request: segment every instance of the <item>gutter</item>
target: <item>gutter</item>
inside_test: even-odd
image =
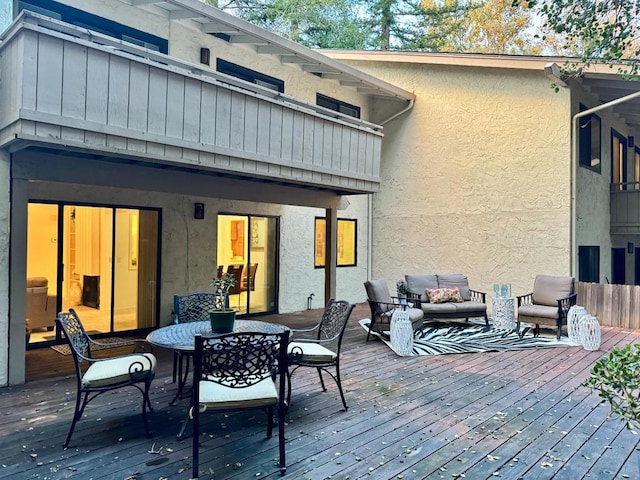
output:
[[[572,133],[571,172],[571,207],[570,230],[571,239],[570,248],[570,270],[573,277],[577,277],[577,262],[575,257],[577,250],[577,239],[575,223],[577,218],[576,197],[577,185],[576,185],[578,162],[578,132],[578,120],[583,117],[628,101],[640,97],[640,91],[639,91],[575,114],[572,118]]]
[[[390,117],[380,122],[379,123],[380,126],[384,126],[385,124],[407,112],[413,108],[415,103],[415,99],[410,99],[408,104],[405,108],[394,114]]]

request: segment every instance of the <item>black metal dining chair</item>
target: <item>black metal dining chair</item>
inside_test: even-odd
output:
[[[88,336],[75,310],[71,309],[67,312],[62,312],[57,315],[56,322],[62,331],[71,351],[75,367],[77,387],[76,402],[71,426],[64,444],[65,448],[69,445],[76,423],[82,416],[86,406],[92,400],[103,393],[131,386],[137,388],[142,394],[142,412],[144,424],[147,435],[151,435],[148,424],[147,409],[153,411],[149,397],[151,383],[155,376],[156,358],[152,353],[139,351],[148,347],[144,341],[138,341],[106,344],[92,339]],[[135,345],[138,352],[124,355],[96,358],[92,354],[92,348],[127,346]]]
[[[213,292],[196,292],[183,295],[174,295],[174,306],[173,311],[174,323],[187,323],[201,321],[209,321],[209,313],[219,307],[220,300],[220,296]],[[173,350],[173,364],[172,379],[174,383],[178,380],[178,390],[175,397],[171,400],[170,404],[174,404],[177,399],[182,397],[187,380],[190,367],[190,359],[193,352]]]
[[[331,299],[326,307],[319,323],[310,329],[292,329],[292,340],[288,347],[288,355],[287,359],[289,367],[287,371],[288,380],[287,405],[290,405],[291,391],[291,377],[296,370],[301,367],[312,367],[317,370],[323,391],[327,391],[322,375],[323,371],[330,375],[336,383],[343,403],[344,409],[348,409],[340,379],[340,352],[342,339],[348,320],[355,305],[349,303],[345,301],[338,301]],[[315,332],[315,338],[299,338],[300,335],[307,335]],[[328,369],[335,368],[335,375]]]
[[[262,409],[267,411],[267,438],[272,437],[274,410],[277,410],[279,443],[279,467],[282,474],[286,471],[284,430],[286,365],[289,330],[279,333],[266,333],[252,332],[236,333],[214,336],[195,336],[193,403],[190,414],[193,420],[192,461],[192,478],[199,478],[199,460],[201,415],[205,413],[229,411],[245,409]]]

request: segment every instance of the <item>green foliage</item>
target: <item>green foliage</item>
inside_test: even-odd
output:
[[[573,62],[564,67],[568,74],[579,74],[582,67],[597,62],[607,63],[618,66],[618,72],[634,76],[640,68],[637,61],[640,51],[640,44],[638,40],[639,26],[640,2],[620,0],[605,1],[601,0],[513,0],[513,5],[523,5],[540,13],[551,30],[564,39],[563,48],[571,49],[579,48],[580,62]]]
[[[235,276],[231,273],[226,272],[222,276],[213,278],[210,283],[210,286],[214,287],[215,292],[227,294],[230,288],[232,288],[236,286]]]
[[[618,415],[626,424],[627,428],[631,429],[635,426],[640,426],[640,344],[629,344],[621,348],[614,348],[609,355],[600,359],[594,364],[589,378],[583,382],[583,385],[597,391],[600,397],[610,404],[612,414]]]

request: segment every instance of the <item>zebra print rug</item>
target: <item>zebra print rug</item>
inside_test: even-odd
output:
[[[531,329],[526,327],[525,333],[521,338],[515,331],[493,329],[484,325],[484,320],[481,325],[472,320],[468,323],[445,323],[433,322],[426,325],[423,329],[424,337],[414,339],[413,355],[436,355],[460,353],[473,353],[495,351],[504,351],[535,348],[563,347],[574,346],[565,336],[557,340],[555,334],[551,337],[543,336],[534,337]],[[381,334],[372,331],[371,336],[376,336],[392,349],[388,331]],[[370,319],[366,318],[359,321],[360,325],[367,331]]]

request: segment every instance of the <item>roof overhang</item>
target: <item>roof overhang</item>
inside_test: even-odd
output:
[[[189,20],[196,23],[202,33],[223,35],[232,43],[252,45],[258,53],[277,56],[282,63],[297,65],[304,71],[317,75],[322,78],[334,80],[344,86],[356,88],[358,92],[364,95],[403,102],[412,102],[415,98],[414,94],[362,72],[339,61],[273,33],[197,0],[129,0],[132,5],[144,8],[152,8],[154,12],[159,12],[171,20]]]
[[[480,54],[434,53],[389,51],[360,51],[322,50],[323,53],[337,60],[346,61],[359,61],[398,63],[412,63],[426,65],[432,65],[527,70],[538,71],[562,88],[568,86],[572,83],[561,74],[561,67],[568,62],[578,62],[576,58],[542,56],[538,57]],[[575,81],[595,97],[600,104],[608,103],[640,91],[640,80],[626,80],[616,66],[605,64],[593,64],[587,68],[583,68]],[[640,99],[633,98],[610,108],[616,114],[633,129],[640,130]]]

